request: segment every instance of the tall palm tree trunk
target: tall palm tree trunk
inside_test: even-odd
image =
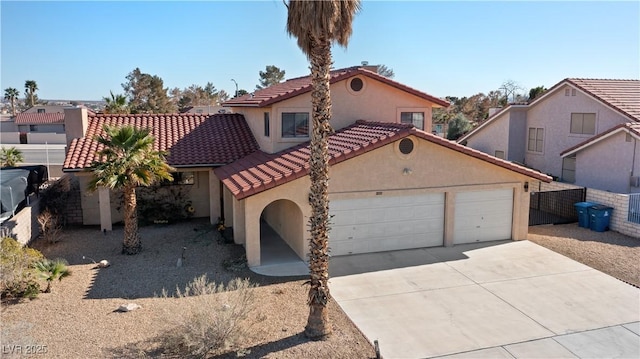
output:
[[[141,251],[141,241],[138,232],[137,205],[135,186],[124,186],[124,237],[122,253],[130,255],[136,254]]]
[[[305,332],[306,336],[313,339],[324,339],[333,332],[329,321],[327,303],[331,299],[328,284],[328,270],[329,262],[328,243],[329,221],[329,201],[328,197],[329,165],[328,142],[327,138],[333,131],[329,122],[331,116],[330,83],[329,75],[332,59],[329,38],[312,38],[312,43],[310,55],[312,86],[312,129],[310,147],[310,165],[311,195],[310,201],[312,212],[310,219],[311,234],[310,247],[310,278],[309,301],[310,311]]]

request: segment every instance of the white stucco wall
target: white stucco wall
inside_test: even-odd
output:
[[[565,96],[565,88],[572,88],[568,85],[560,88],[552,94],[530,107],[527,113],[527,127],[544,128],[544,141],[542,154],[526,150],[525,158],[526,164],[545,173],[549,173],[560,178],[562,171],[562,163],[561,152],[586,140],[594,135],[570,134],[571,113],[596,113],[596,134],[601,133],[617,125],[628,121],[625,117],[577,89],[576,96]],[[528,144],[524,142],[525,149]]]
[[[576,185],[607,191],[618,193],[631,193],[630,180],[631,175],[640,176],[640,145],[636,139],[631,137],[629,143],[626,132],[620,132],[602,141],[596,143],[580,151],[576,155]]]

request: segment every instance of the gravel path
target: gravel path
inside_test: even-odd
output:
[[[566,225],[547,225],[530,227],[528,238],[531,241],[626,282],[640,287],[640,239],[629,237],[613,231],[597,232],[580,227],[576,224],[568,224]]]

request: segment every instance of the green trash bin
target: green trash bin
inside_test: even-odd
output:
[[[603,232],[609,230],[610,220],[613,208],[605,205],[595,205],[588,208],[590,223],[590,229],[597,232]]]
[[[574,204],[575,209],[576,208],[578,215],[578,221],[579,227],[587,228],[591,228],[589,223],[590,221],[589,217],[590,218],[588,211],[589,207],[591,207],[595,205],[597,205],[597,203],[587,202],[579,202]]]

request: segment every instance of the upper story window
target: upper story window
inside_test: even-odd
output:
[[[575,134],[586,134],[591,135],[595,134],[595,129],[596,117],[595,113],[572,113],[571,116],[570,133]]]
[[[528,151],[543,153],[544,133],[544,128],[528,128]]]
[[[401,112],[401,117],[400,115],[401,123],[405,123],[412,124],[417,128],[423,130],[424,130],[424,112]]]
[[[269,112],[264,112],[264,120],[263,118],[264,126],[264,135],[265,137],[269,137],[270,135],[270,116]]]
[[[309,113],[305,112],[283,112],[282,115],[282,137],[286,138],[309,137]]]
[[[45,113],[46,111],[45,109],[41,108],[39,109],[37,109],[37,113]]]

